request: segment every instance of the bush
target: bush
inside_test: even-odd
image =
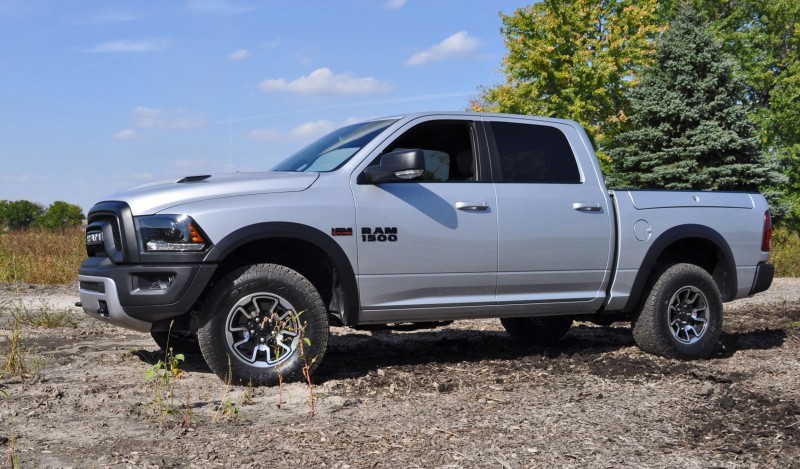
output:
[[[798,232],[783,228],[776,228],[773,233],[772,244],[773,248],[772,251],[771,260],[775,265],[777,277],[800,277],[800,236]]]

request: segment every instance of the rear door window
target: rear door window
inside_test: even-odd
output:
[[[576,184],[581,182],[581,178],[574,154],[564,133],[556,127],[546,125],[505,122],[491,122],[491,127],[501,168],[502,182],[511,183],[531,183]]]

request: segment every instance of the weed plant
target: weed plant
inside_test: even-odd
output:
[[[3,376],[20,376],[24,375],[27,369],[27,353],[25,349],[24,339],[23,339],[19,322],[15,321],[14,325],[4,351],[4,355],[5,361],[3,367]]]
[[[42,356],[34,352],[32,348],[27,348],[25,342],[20,321],[14,320],[13,325],[7,340],[0,351],[2,354],[2,377],[20,376],[23,380],[29,378],[40,378],[44,371],[45,362]]]
[[[228,363],[229,367],[227,377],[221,398],[220,399],[220,404],[214,407],[215,412],[212,418],[212,421],[216,421],[222,418],[233,419],[243,419],[244,417],[236,403],[231,400],[230,395],[232,387],[232,374],[230,356],[228,356]]]
[[[145,374],[145,378],[152,386],[152,409],[154,414],[159,418],[159,422],[163,425],[165,417],[170,414],[176,412],[175,401],[175,380],[180,378],[185,372],[180,369],[180,363],[185,360],[184,354],[174,354],[173,349],[169,347],[163,360],[160,359],[148,369]]]
[[[43,303],[41,307],[38,311],[27,311],[20,309],[16,312],[12,314],[15,320],[25,325],[36,328],[52,329],[55,328],[77,328],[79,321],[74,315],[66,310],[59,310],[53,311],[49,310],[49,306]]]

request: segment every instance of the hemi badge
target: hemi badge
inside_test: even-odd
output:
[[[338,227],[340,228],[332,228],[332,236],[353,236],[353,229],[351,228],[344,228]]]

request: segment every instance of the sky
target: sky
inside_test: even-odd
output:
[[[335,128],[354,121],[409,112],[465,110],[481,88],[503,82],[500,69],[504,53],[499,11],[508,14],[532,1],[480,0],[136,0],[0,0],[0,200],[30,200],[46,206],[59,199],[82,206],[84,211],[113,192],[152,180],[222,172],[268,170],[298,149]]]

